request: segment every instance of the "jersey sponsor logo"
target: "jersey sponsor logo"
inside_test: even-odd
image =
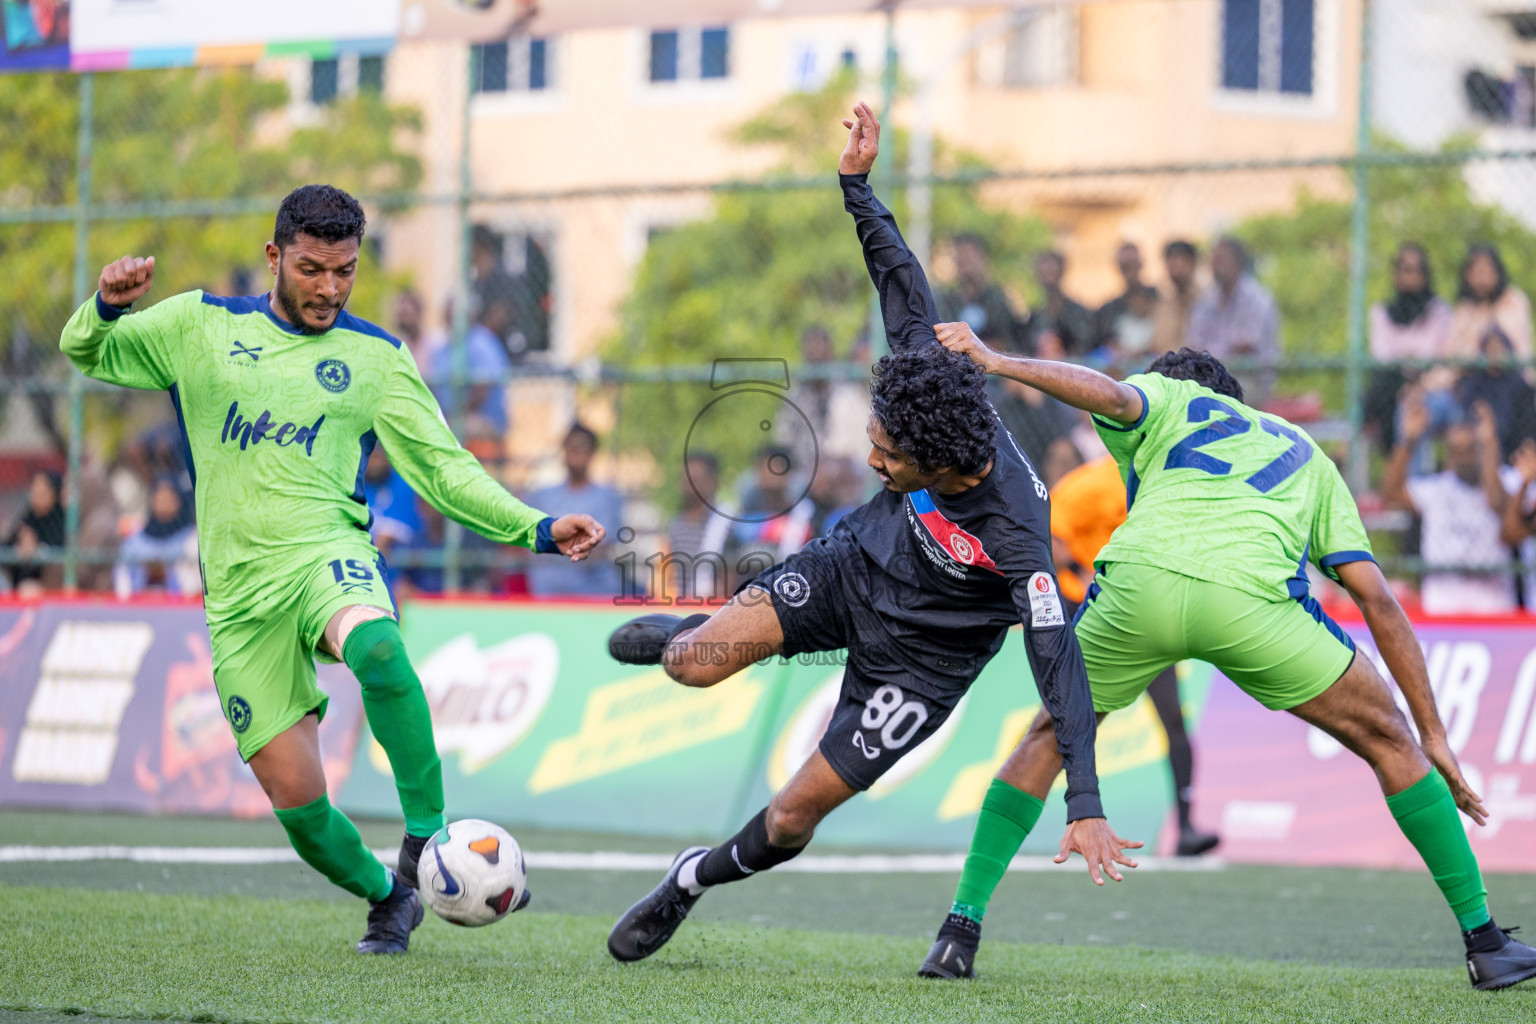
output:
[[[791,607],[802,607],[808,600],[811,593],[811,588],[808,581],[802,574],[795,572],[787,572],[779,576],[774,582],[773,587],[775,592],[783,602]]]
[[[1049,573],[1037,572],[1031,576],[1028,584],[1031,612],[1031,626],[1035,628],[1065,625],[1065,617],[1058,595],[1055,581]]]
[[[927,532],[948,557],[964,566],[981,568],[1000,575],[1000,571],[985,550],[980,539],[966,531],[942,515],[926,490],[911,493],[908,497],[917,517]]]
[[[241,696],[232,696],[228,699],[227,706],[228,716],[231,726],[236,733],[244,734],[251,725],[252,717],[252,712],[248,703]]]
[[[231,343],[235,346],[228,354],[230,357],[243,356],[248,356],[253,363],[259,361],[259,353],[263,350],[263,346],[247,346],[241,342],[236,340]]]
[[[236,441],[242,451],[253,445],[269,440],[279,447],[302,446],[307,456],[312,456],[313,445],[325,418],[323,414],[310,426],[301,426],[291,421],[277,424],[270,411],[264,411],[253,420],[249,420],[240,412],[238,400],[231,403],[221,435],[221,443]]]
[[[317,380],[323,388],[333,393],[342,393],[348,388],[351,378],[350,370],[345,363],[337,359],[326,359],[317,363],[315,370]]]

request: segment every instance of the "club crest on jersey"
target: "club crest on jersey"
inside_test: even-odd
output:
[[[228,699],[227,706],[228,718],[234,731],[242,734],[248,730],[252,720],[252,712],[248,702],[239,696],[232,696]]]
[[[932,538],[947,555],[962,565],[979,567],[994,573],[1000,573],[992,559],[985,551],[980,539],[964,530],[941,514],[926,489],[910,493],[908,497],[918,518]]]
[[[349,387],[351,376],[350,371],[344,362],[337,359],[326,359],[317,363],[315,370],[317,380],[323,388],[333,393],[342,393]]]

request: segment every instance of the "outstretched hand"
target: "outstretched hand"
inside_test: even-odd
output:
[[[551,525],[551,536],[561,553],[567,555],[572,562],[579,562],[585,559],[592,548],[606,537],[606,529],[592,517],[584,514],[570,514],[557,518]]]
[[[862,101],[854,107],[854,120],[843,119],[842,125],[850,130],[849,139],[839,159],[839,172],[843,174],[864,174],[869,172],[879,151],[880,124],[869,105]]]
[[[1420,745],[1427,757],[1444,778],[1459,809],[1479,825],[1486,825],[1487,812],[1480,796],[1472,789],[1463,776],[1458,762],[1443,733],[1437,737],[1424,739]]]
[[[967,356],[988,372],[992,372],[994,365],[999,357],[997,352],[989,347],[977,337],[969,325],[963,322],[934,324],[935,334],[939,342],[950,351]]]
[[[149,291],[152,285],[155,263],[155,257],[139,258],[126,256],[108,265],[102,270],[98,283],[98,290],[103,301],[112,306],[127,306]]]
[[[1090,875],[1095,884],[1103,886],[1100,868],[1117,882],[1124,879],[1114,865],[1118,864],[1133,868],[1138,865],[1121,851],[1127,849],[1140,849],[1144,842],[1123,840],[1115,834],[1104,818],[1083,818],[1069,823],[1060,844],[1059,853],[1054,859],[1055,864],[1065,863],[1073,852],[1081,854],[1087,862]]]

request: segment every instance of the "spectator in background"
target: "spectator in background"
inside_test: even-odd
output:
[[[1509,465],[1503,468],[1506,489],[1512,497],[1506,502],[1502,519],[1501,540],[1517,550],[1523,570],[1522,604],[1527,613],[1536,612],[1536,440],[1527,439],[1516,449]]]
[[[1220,239],[1213,248],[1211,258],[1212,284],[1196,301],[1191,311],[1188,346],[1194,349],[1207,351],[1221,361],[1249,359],[1266,366],[1272,365],[1279,355],[1279,319],[1277,306],[1272,296],[1251,274],[1249,253],[1240,241],[1230,236]],[[1255,383],[1247,389],[1260,401],[1272,389],[1273,375],[1249,370],[1243,376]]]
[[[472,295],[471,318],[478,320],[481,313],[491,305],[501,305],[506,311],[506,318],[501,324],[504,329],[519,304],[518,285],[515,278],[506,270],[503,260],[503,240],[499,235],[484,225],[477,225],[472,229],[470,265]],[[505,334],[497,332],[495,338],[504,355],[510,360],[512,356]],[[452,316],[447,320],[451,327]]]
[[[792,408],[785,408],[776,419],[775,440],[791,452],[792,477],[802,482],[812,473],[818,459],[832,455],[861,453],[870,406],[865,374],[856,379],[835,379],[829,374],[836,361],[831,337],[823,327],[812,324],[801,333],[801,369],[787,397]]]
[[[28,491],[27,502],[19,518],[5,537],[3,545],[14,549],[13,557],[6,566],[12,588],[23,597],[37,596],[46,588],[56,586],[57,566],[45,566],[42,559],[51,553],[62,550],[66,541],[61,478],[54,473],[39,471],[32,476]]]
[[[392,318],[395,335],[404,343],[411,354],[420,373],[425,377],[430,370],[431,342],[425,331],[423,302],[417,293],[408,288],[397,292],[392,305]]]
[[[1393,262],[1393,298],[1371,307],[1369,323],[1370,348],[1373,358],[1383,361],[1440,359],[1446,356],[1451,313],[1450,305],[1435,294],[1428,256],[1420,244],[1407,242],[1399,246]],[[1385,367],[1374,370],[1365,400],[1365,421],[1378,436],[1384,448],[1390,451],[1396,434],[1395,420],[1401,387],[1421,381],[1431,419],[1430,433],[1436,433],[1448,423],[1454,410],[1450,390],[1456,374],[1451,368]]]
[[[1022,325],[1007,295],[992,277],[988,250],[984,240],[973,234],[959,234],[952,241],[957,278],[953,287],[939,291],[935,297],[941,322],[964,321],[980,339],[1004,351],[1015,351],[1019,344],[1018,335]]]
[[[623,498],[615,489],[592,481],[589,470],[598,447],[597,434],[579,422],[572,425],[563,440],[562,453],[566,474],[565,482],[533,491],[526,499],[529,505],[555,517],[579,511],[590,515],[604,524],[623,524]],[[528,570],[529,592],[536,596],[615,596],[619,594],[620,582],[618,566],[607,558],[593,558],[574,564],[566,560],[536,560]]]
[[[1523,442],[1536,436],[1536,392],[1514,365],[1512,345],[1500,327],[1493,325],[1484,332],[1478,353],[1489,362],[1486,367],[1472,367],[1465,372],[1456,388],[1456,402],[1462,410],[1476,408],[1480,403],[1490,408],[1497,426],[1500,462],[1506,461]]]
[[[682,572],[691,572],[686,588],[687,596],[724,601],[732,592],[731,565],[735,558],[730,543],[733,521],[710,506],[719,504],[719,467],[717,458],[704,452],[687,456],[681,487],[681,509],[671,524],[668,533],[669,552],[684,557],[682,562],[669,562],[660,597],[683,597],[685,590]]]
[[[1421,586],[1421,604],[1427,614],[1503,614],[1515,609],[1514,579],[1507,569],[1511,554],[1501,538],[1507,492],[1500,471],[1497,430],[1491,408],[1481,402],[1475,409],[1475,425],[1457,421],[1445,431],[1446,469],[1433,475],[1408,478],[1408,464],[1413,450],[1430,429],[1430,415],[1418,390],[1413,390],[1405,397],[1400,434],[1384,474],[1382,489],[1386,499],[1418,515],[1421,522],[1421,553],[1426,569]]]
[[[380,553],[388,562],[396,548],[409,546],[422,526],[417,509],[416,496],[404,479],[394,470],[383,447],[375,444],[364,467],[363,481],[364,495],[372,520],[370,535]]]
[[[1163,253],[1164,265],[1168,280],[1167,289],[1160,294],[1154,317],[1153,339],[1148,355],[1154,357],[1165,352],[1176,351],[1186,344],[1191,313],[1198,296],[1196,277],[1198,266],[1198,249],[1194,244],[1185,240],[1174,240],[1166,244]]]
[[[1091,349],[1093,338],[1093,316],[1085,307],[1065,294],[1062,289],[1066,260],[1058,251],[1046,251],[1037,256],[1035,262],[1035,277],[1043,297],[1042,303],[1032,310],[1023,327],[1024,353],[1045,358],[1058,358],[1084,355]]]
[[[498,301],[482,310],[481,315],[469,328],[465,337],[462,382],[455,379],[459,357],[451,340],[434,348],[429,357],[430,369],[425,378],[451,422],[457,407],[456,397],[463,391],[467,411],[485,419],[498,433],[505,434],[508,424],[505,394],[506,382],[511,366],[495,331],[496,325],[505,324],[508,307]],[[451,324],[454,317],[451,299],[447,311],[447,320]]]
[[[152,591],[178,596],[200,593],[201,587],[196,534],[189,497],[172,477],[162,476],[155,481],[150,492],[149,516],[143,528],[126,538],[122,543],[113,576],[113,588],[119,598]]]
[[[1524,365],[1532,358],[1532,320],[1529,299],[1519,288],[1511,284],[1501,256],[1493,245],[1475,244],[1470,246],[1460,271],[1458,297],[1449,326],[1446,353],[1451,358],[1475,358],[1479,353],[1484,335],[1493,327],[1500,329],[1508,340],[1517,359]]]
[[[1143,261],[1138,245],[1126,241],[1116,250],[1116,264],[1124,284],[1122,292],[1098,309],[1095,315],[1094,347],[1113,346],[1119,353],[1140,355],[1149,349],[1154,331],[1153,314],[1159,296],[1156,288],[1142,282]]]

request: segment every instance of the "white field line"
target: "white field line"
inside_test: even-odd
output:
[[[13,846],[0,846],[0,863],[49,863],[103,861],[126,861],[142,863],[247,865],[298,862],[295,851],[281,847],[170,847],[106,845],[96,846]],[[965,862],[963,853],[917,855],[807,855],[779,866],[775,871],[820,874],[956,874]],[[603,871],[666,871],[674,855],[612,851],[586,852],[525,851],[526,864],[532,869]],[[1220,858],[1182,858],[1149,856],[1138,858],[1139,871],[1221,871],[1226,865]],[[1010,863],[1009,871],[1083,870],[1081,860],[1058,866],[1047,856],[1018,856]],[[382,849],[374,852],[387,864],[394,864],[398,850]]]

